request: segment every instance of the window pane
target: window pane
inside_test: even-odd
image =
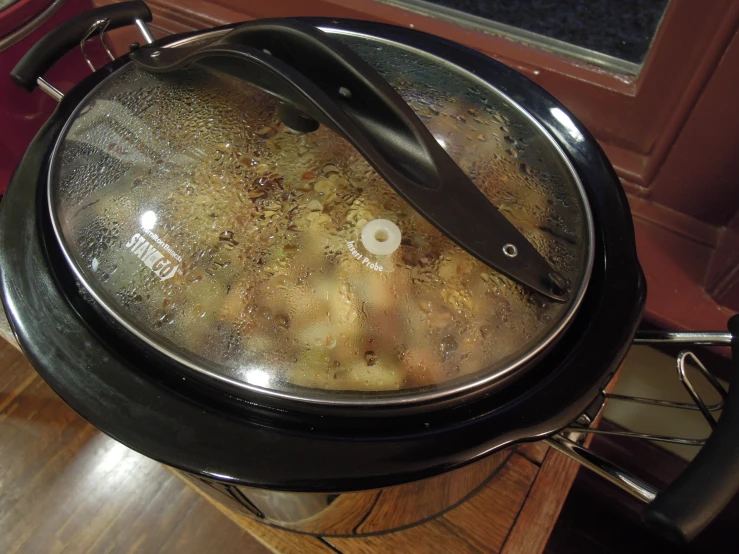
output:
[[[431,16],[454,20],[462,25],[475,27],[494,34],[510,36],[541,47],[564,53],[625,72],[636,73],[644,60],[666,8],[669,0],[385,0],[390,3]]]

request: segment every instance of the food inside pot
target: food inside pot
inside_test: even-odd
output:
[[[100,89],[72,125],[62,147],[56,174],[59,184],[56,207],[63,234],[90,285],[118,316],[131,323],[143,334],[177,354],[230,379],[270,388],[298,386],[322,389],[378,391],[420,387],[495,370],[526,353],[560,321],[570,305],[551,303],[491,270],[448,239],[402,200],[346,141],[325,128],[306,134],[293,133],[278,121],[276,100],[230,77],[197,68],[166,79],[130,69]],[[583,241],[582,204],[561,161],[533,124],[517,121],[509,107],[491,91],[487,96],[458,77],[464,88],[441,93],[393,75],[393,64],[376,64],[480,189],[575,287],[580,286],[587,246]],[[389,255],[375,256],[363,245],[361,229],[376,218],[392,222],[401,232],[400,246]],[[390,237],[381,233],[374,236],[380,243]]]

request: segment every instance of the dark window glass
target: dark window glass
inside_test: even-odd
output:
[[[474,16],[534,33],[635,64],[641,64],[644,60],[669,0],[388,0],[394,4],[433,15],[435,5],[456,10],[460,23],[465,24],[465,16]],[[454,19],[456,13],[441,9],[436,15]]]

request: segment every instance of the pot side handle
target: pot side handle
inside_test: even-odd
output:
[[[645,507],[642,518],[646,525],[662,536],[677,543],[687,543],[697,536],[723,509],[739,490],[739,314],[729,320],[728,327],[732,337],[732,383],[720,419],[706,443],[679,477],[664,491]]]
[[[146,22],[151,21],[152,15],[147,5],[142,0],[137,0],[113,4],[85,12],[61,24],[44,36],[24,55],[11,72],[11,77],[16,84],[31,93],[37,86],[37,79],[42,76],[60,59],[71,49],[76,46],[85,38],[96,23],[107,20],[107,31],[133,24],[136,19]]]
[[[129,57],[142,69],[156,73],[173,72],[198,62],[240,79],[269,93],[281,102],[279,113],[283,123],[297,131],[313,131],[322,123],[349,141],[396,191],[433,225],[482,262],[554,301],[566,301],[569,294],[566,281],[519,231],[496,208],[453,160],[393,87],[354,51],[314,26],[290,18],[244,23],[211,43],[169,48],[146,46],[133,51]]]

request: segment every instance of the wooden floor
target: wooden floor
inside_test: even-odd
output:
[[[134,452],[109,438],[84,421],[62,402],[36,374],[21,353],[0,339],[0,554],[95,553],[264,554],[270,551],[206,501],[165,467]]]

